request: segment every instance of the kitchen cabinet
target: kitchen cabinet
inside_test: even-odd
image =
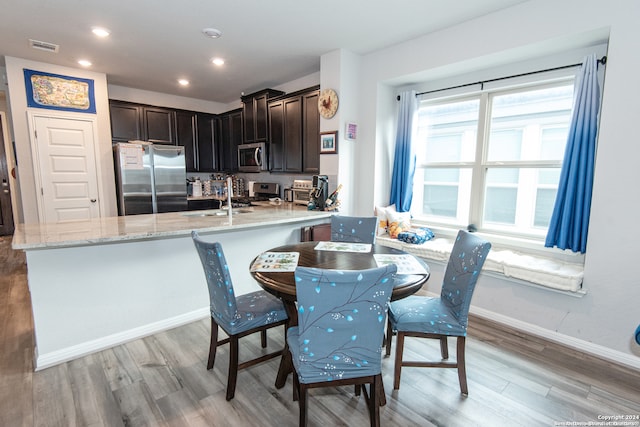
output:
[[[197,172],[198,170],[197,125],[196,113],[189,111],[176,111],[177,146],[178,145],[185,147],[185,164],[187,172]]]
[[[266,142],[268,135],[268,112],[267,108],[269,99],[279,96],[284,95],[284,92],[271,89],[266,89],[246,96],[241,97],[243,105],[242,111],[243,131],[243,143]]]
[[[302,95],[303,111],[302,123],[303,143],[302,151],[303,159],[302,161],[303,173],[310,174],[318,174],[320,170],[320,157],[319,153],[320,143],[320,115],[318,109],[319,90],[316,89]]]
[[[319,134],[320,122],[317,104],[319,93],[318,87],[314,87],[303,91],[297,92],[286,97],[277,99],[269,102],[268,107],[269,141],[269,156],[270,168],[271,172],[310,173],[319,173]]]
[[[243,143],[243,126],[242,119],[243,113],[242,109],[237,109],[223,114],[219,116],[219,129],[220,135],[218,139],[219,155],[219,170],[232,172],[238,170],[237,147]]]
[[[203,113],[196,113],[197,156],[197,172],[213,172],[218,170],[218,156],[216,144],[217,126],[217,119],[215,115]]]
[[[113,142],[126,142],[132,140],[141,140],[148,141],[160,144],[176,145],[176,114],[174,110],[170,109],[126,102],[113,100],[110,100],[110,109],[112,138]]]
[[[297,96],[273,102],[268,104],[268,114],[270,135],[269,142],[270,170],[273,172],[302,172],[302,100],[300,96]]]

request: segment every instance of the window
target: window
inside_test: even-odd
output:
[[[417,157],[417,166],[414,181],[413,217],[433,225],[464,227],[473,223],[480,231],[495,232],[516,236],[542,239],[546,234],[554,204],[571,116],[573,96],[573,79],[549,84],[540,84],[516,89],[485,91],[465,97],[422,100],[419,105],[417,137],[414,141]]]

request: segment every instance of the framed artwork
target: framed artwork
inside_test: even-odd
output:
[[[355,123],[346,123],[345,128],[346,126],[345,133],[345,138],[349,140],[355,140],[357,135],[357,124]]]
[[[94,81],[92,80],[24,69],[25,86],[27,98],[27,107],[51,109],[63,111],[79,112],[96,114],[94,87]]]
[[[338,131],[332,131],[328,132],[320,132],[320,154],[333,154],[337,153],[337,143]]]

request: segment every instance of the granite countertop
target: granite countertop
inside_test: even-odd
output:
[[[189,235],[193,229],[203,233],[229,230],[253,228],[277,224],[293,223],[316,219],[329,218],[333,212],[317,211],[309,211],[304,207],[283,203],[278,205],[272,204],[261,206],[234,209],[231,221],[226,210],[206,210],[156,214],[122,216],[101,218],[91,220],[54,224],[18,224],[15,228],[12,244],[13,249],[25,250],[75,246],[83,246],[128,241],[142,240]]]

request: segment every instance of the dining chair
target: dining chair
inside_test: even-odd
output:
[[[372,426],[379,426],[379,411],[382,389],[381,367],[382,341],[386,316],[394,282],[393,277],[398,267],[392,264],[384,267],[361,270],[328,270],[304,267],[298,267],[295,272],[298,312],[298,325],[288,329],[287,339],[294,367],[294,397],[297,396],[299,404],[299,425],[307,426],[307,390],[312,388],[355,385],[357,395],[363,389]],[[369,384],[369,392],[364,388]]]
[[[231,400],[234,396],[238,371],[278,356],[282,354],[282,349],[238,364],[239,354],[238,344],[240,338],[257,332],[261,333],[261,348],[267,348],[267,330],[284,324],[285,331],[288,325],[288,316],[281,300],[262,290],[236,296],[234,290],[227,262],[221,244],[217,242],[208,242],[199,237],[197,231],[192,231],[192,238],[203,266],[210,298],[211,324],[211,336],[207,370],[211,370],[214,365],[217,347],[229,343],[230,347],[226,400]],[[229,337],[218,341],[218,327],[222,329]]]
[[[468,396],[465,361],[465,340],[467,331],[468,315],[471,300],[478,277],[491,247],[490,243],[461,229],[456,238],[445,272],[440,297],[413,296],[390,303],[386,345],[386,356],[390,355],[391,339],[392,331],[396,331],[396,351],[394,371],[394,389],[399,389],[401,372],[402,367],[430,367],[457,368],[461,393]],[[404,337],[430,338],[439,340],[442,360],[438,362],[416,361],[403,360]],[[456,361],[446,361],[449,355],[447,337],[457,336]]]
[[[377,226],[377,217],[361,217],[338,215],[331,216],[331,241],[338,242],[367,243],[371,244],[375,243],[376,230]]]

